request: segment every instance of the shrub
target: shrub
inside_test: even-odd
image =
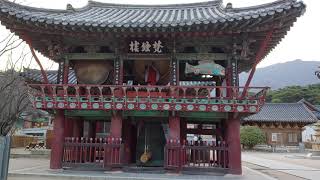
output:
[[[240,140],[242,145],[247,148],[252,149],[255,145],[265,143],[266,139],[265,135],[264,134],[258,127],[252,126],[243,126],[245,127],[241,127],[240,132]]]

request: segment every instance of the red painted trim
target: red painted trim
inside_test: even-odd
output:
[[[158,88],[167,89],[171,87],[185,89],[204,88],[212,89],[217,88],[231,88],[229,89],[236,88],[243,88],[246,86],[167,86],[145,85],[135,85],[131,86],[119,85],[102,85],[84,84],[68,84],[64,85],[56,84],[29,84],[29,86],[48,86],[50,87],[55,86],[59,86],[80,87],[89,87],[91,88],[96,87],[109,88],[113,87],[114,88],[126,88],[126,89],[130,88],[149,89],[154,88]],[[260,89],[264,89],[268,87],[256,86],[254,87],[249,87],[251,88]]]
[[[33,88],[47,89],[51,90],[60,89],[67,87],[75,89],[76,94],[70,94],[66,91],[62,91],[61,94],[42,94],[45,92],[37,92],[36,94],[32,94],[35,99],[34,103],[35,107],[42,109],[80,109],[111,110],[156,110],[177,111],[187,111],[191,112],[195,111],[212,112],[258,112],[260,108],[263,104],[267,88],[257,88],[249,87],[257,92],[258,89],[260,92],[246,97],[246,100],[257,101],[257,104],[237,104],[236,99],[240,100],[239,95],[242,89],[241,87],[225,86],[226,87],[216,86],[196,86],[192,87],[182,86],[131,86],[87,85],[47,85],[41,84],[39,85],[28,85]],[[219,89],[225,91],[230,90],[232,95],[229,97],[224,97],[216,96],[212,97],[186,94],[186,89],[205,89],[209,92],[213,89]],[[88,89],[86,88],[99,90],[98,95],[91,95],[87,92],[82,92],[78,89]],[[208,101],[217,100],[217,104],[204,103],[194,102],[195,99]],[[153,99],[164,99],[165,101],[157,102],[152,102]],[[108,90],[112,93],[106,94],[102,94],[103,90]],[[133,88],[137,91],[125,91],[129,88]],[[151,91],[154,89],[162,90],[157,93]],[[170,99],[176,99],[177,102],[173,101],[166,101]],[[52,100],[48,101],[43,97],[51,98]],[[177,94],[173,92],[185,92],[182,94]],[[68,101],[68,98],[72,98],[74,101]],[[139,96],[139,100],[133,99]],[[179,102],[181,98],[186,100]],[[116,97],[117,101],[111,97]],[[142,90],[148,90],[142,93]],[[225,104],[224,101],[230,101]],[[79,102],[81,98],[83,101]]]
[[[254,74],[256,70],[256,67],[258,64],[262,59],[266,52],[267,48],[267,47],[269,43],[272,39],[272,37],[274,30],[272,27],[271,30],[267,33],[266,37],[262,43],[258,52],[257,53],[255,60],[255,62],[251,71],[250,72],[249,76],[244,87],[244,88],[243,92],[241,96],[242,98],[246,95],[247,91],[248,88],[250,84]]]

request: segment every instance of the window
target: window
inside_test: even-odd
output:
[[[288,141],[289,143],[293,143],[298,142],[297,138],[297,134],[295,133],[288,133]]]
[[[277,137],[278,133],[272,133],[272,137],[271,138],[272,142],[277,142]]]

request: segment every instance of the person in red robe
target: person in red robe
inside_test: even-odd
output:
[[[149,85],[156,85],[156,84],[158,81],[160,77],[159,71],[157,70],[153,64],[152,62],[152,64],[147,66],[145,73],[145,82]]]

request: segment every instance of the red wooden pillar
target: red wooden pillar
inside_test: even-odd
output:
[[[167,142],[167,147],[169,147],[165,152],[165,166],[171,165],[179,167],[179,169],[176,170],[178,171],[182,170],[180,168],[182,164],[183,163],[181,157],[181,149],[179,148],[171,149],[170,146],[173,145],[181,145],[181,128],[180,117],[176,115],[173,112],[173,114],[169,116],[169,142]]]
[[[121,138],[122,132],[122,117],[120,113],[121,112],[113,112],[112,115],[111,119],[110,136],[113,138]]]
[[[180,141],[181,133],[181,129],[180,131],[181,126],[180,121],[180,117],[179,117],[175,115],[171,115],[173,116],[169,116],[169,139],[172,140],[176,140]]]
[[[65,119],[63,110],[57,110],[55,115],[54,124],[53,134],[54,134],[52,142],[51,157],[50,164],[50,168],[53,169],[61,169],[62,167],[63,150],[64,138],[64,119]]]
[[[231,117],[227,122],[227,127],[226,138],[229,151],[228,156],[229,168],[229,172],[232,174],[242,174],[241,159],[241,154],[240,135],[240,119],[238,118]]]
[[[84,121],[81,119],[76,119],[74,120],[73,133],[73,137],[79,137],[77,138],[83,137],[83,127],[84,123],[83,125]]]
[[[108,144],[118,144],[122,143],[120,139],[122,138],[122,119],[121,112],[117,111],[113,111],[112,114],[111,120],[110,135],[108,139]],[[120,146],[120,148],[116,147],[106,147],[105,150],[105,160],[104,158],[105,167],[108,167],[108,165],[123,163],[124,157],[123,159],[124,154],[121,154],[122,150]]]

